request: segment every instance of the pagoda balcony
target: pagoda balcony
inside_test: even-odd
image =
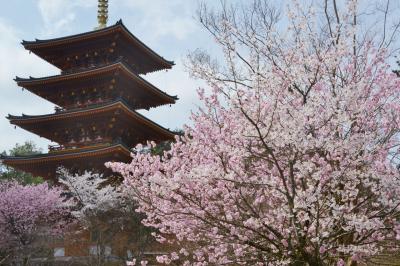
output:
[[[104,63],[102,64],[86,64],[81,66],[77,66],[72,68],[70,68],[66,70],[61,70],[61,75],[65,75],[77,73],[93,69],[98,68],[100,66],[107,65]]]
[[[73,147],[80,147],[106,141],[105,138],[114,138],[121,137],[124,142],[132,148],[138,143],[143,143],[148,140],[157,141],[173,140],[176,134],[148,119],[130,107],[127,103],[122,100],[118,100],[102,104],[95,104],[85,108],[77,108],[73,110],[61,110],[57,113],[43,115],[29,116],[30,115],[15,116],[9,115],[8,118],[11,123],[45,138],[62,145],[66,148]],[[52,151],[62,150],[64,147],[51,147]],[[70,143],[72,139],[75,143]],[[99,137],[103,139],[96,139]]]
[[[48,145],[49,153],[57,153],[62,152],[77,151],[86,149],[91,148],[95,148],[106,147],[111,145],[120,144],[126,147],[128,147],[127,145],[122,142],[121,138],[114,139],[110,138],[104,138],[98,137],[97,139],[91,140],[86,138],[79,142],[76,142],[72,141],[67,144],[63,145]]]
[[[27,79],[16,77],[15,80],[20,87],[24,88],[64,109],[83,107],[95,103],[103,102],[120,97],[124,98],[134,109],[147,109],[167,104],[174,104],[178,98],[167,94],[156,87],[132,71],[129,66],[122,61],[118,61],[111,64],[91,69],[87,69],[83,72],[71,74],[58,75],[40,78],[33,78],[31,77]]]
[[[80,102],[70,105],[63,107],[55,107],[55,112],[58,113],[69,111],[78,110],[78,109],[95,107],[99,106],[116,101],[117,100],[122,100],[122,99],[118,97],[119,98],[100,98],[93,100],[89,100],[85,102]]]
[[[151,109],[149,107],[140,105],[140,103],[133,102],[133,103],[129,102],[122,97],[111,97],[107,98],[100,98],[93,100],[89,100],[85,102],[79,102],[69,106],[61,107],[56,106],[55,108],[55,112],[58,113],[67,112],[81,109],[86,108],[95,108],[100,106],[118,101],[122,102],[129,107],[134,110],[137,109],[143,109],[147,110]]]
[[[94,70],[98,68],[105,67],[119,62],[123,63],[126,68],[133,73],[137,73],[139,72],[135,66],[136,65],[130,65],[128,61],[122,56],[119,56],[109,61],[104,61],[92,62],[88,61],[84,62],[83,61],[81,65],[77,65],[73,67],[69,68],[65,70],[61,70],[61,75],[66,75],[73,74],[90,70]]]

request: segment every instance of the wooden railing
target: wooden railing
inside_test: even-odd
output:
[[[60,152],[72,150],[88,148],[89,147],[96,146],[100,144],[111,144],[115,142],[110,138],[101,138],[103,139],[88,140],[80,142],[69,143],[64,145],[50,145],[48,146],[50,154],[51,153],[56,152]]]
[[[89,101],[80,103],[77,103],[66,106],[64,107],[66,108],[61,111],[66,110],[71,110],[83,108],[88,107],[94,107],[98,105],[101,105],[105,103],[110,102],[114,100],[113,98],[99,98],[93,101]]]

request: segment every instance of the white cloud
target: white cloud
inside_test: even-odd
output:
[[[76,19],[76,13],[79,8],[86,8],[91,7],[96,5],[96,0],[38,0],[38,6],[42,19],[44,23],[44,28],[43,35],[53,35],[62,31],[69,28],[70,24]]]
[[[27,52],[20,44],[21,38],[19,32],[5,21],[0,20],[0,59],[0,86],[1,90],[0,121],[0,151],[7,150],[13,147],[17,142],[21,143],[27,140],[34,140],[40,147],[45,147],[48,142],[36,136],[21,129],[16,129],[11,125],[5,117],[9,114],[20,115],[21,113],[32,114],[40,114],[52,112],[53,105],[27,91],[23,91],[17,86],[13,80],[17,75],[22,77],[35,76],[44,76],[57,73],[56,69],[34,55]]]
[[[141,110],[140,113],[163,126],[172,129],[170,130],[178,129],[182,129],[184,124],[190,124],[189,118],[192,110],[196,110],[197,106],[201,104],[197,95],[197,90],[200,86],[204,87],[204,82],[191,79],[188,74],[183,69],[182,63],[178,62],[176,66],[174,66],[172,70],[155,72],[143,77],[162,90],[173,96],[177,95],[179,99],[173,106],[166,105],[150,109],[149,111]]]
[[[139,28],[146,29],[151,35],[154,38],[173,35],[176,39],[181,40],[185,39],[189,34],[193,33],[196,29],[195,21],[192,19],[193,9],[193,2],[186,0],[154,0],[150,1],[146,0],[118,0],[115,5],[116,8],[130,8],[134,13],[139,15],[139,17],[128,17],[126,19],[141,23],[136,27]]]

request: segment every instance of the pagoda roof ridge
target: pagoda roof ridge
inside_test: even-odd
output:
[[[67,39],[69,38],[73,38],[83,36],[89,33],[92,33],[106,31],[119,25],[120,25],[126,28],[124,29],[127,29],[125,25],[123,24],[122,19],[119,19],[115,24],[107,27],[90,31],[80,33],[67,36],[53,38],[47,39],[41,39],[35,38],[35,40],[33,41],[22,40],[21,43],[22,45],[26,45],[43,43],[54,42]]]
[[[140,46],[155,58],[160,60],[170,67],[176,64],[175,63],[166,59],[158,54],[139,39],[129,31],[127,27],[123,23],[121,18],[113,25],[103,28],[72,35],[61,37],[42,40],[36,38],[35,41],[30,41],[22,40],[21,44],[28,50],[36,48],[49,46],[58,44],[63,43],[70,43],[78,40],[79,41],[81,37],[85,37],[89,38],[96,35],[101,34],[107,33],[117,29],[123,30],[131,40]]]
[[[22,114],[21,116],[17,116],[9,114],[6,118],[12,122],[12,120],[26,121],[31,120],[34,122],[38,119],[42,119],[51,118],[55,119],[57,117],[62,117],[68,115],[84,113],[91,112],[112,107],[116,107],[120,106],[128,111],[136,117],[146,122],[153,127],[156,127],[162,131],[171,135],[175,135],[175,133],[153,121],[141,114],[136,111],[127,104],[125,100],[121,99],[116,99],[118,100],[113,101],[103,104],[98,104],[90,106],[83,108],[72,109],[56,113],[41,115],[30,115]]]
[[[38,82],[42,82],[46,81],[51,82],[55,82],[61,79],[61,80],[76,79],[81,77],[81,76],[93,74],[93,75],[100,71],[107,71],[112,70],[119,67],[124,70],[130,75],[145,85],[152,88],[157,93],[172,99],[177,100],[179,98],[175,95],[170,95],[155,86],[139,75],[131,71],[130,67],[122,61],[118,60],[116,62],[106,65],[89,69],[83,71],[70,73],[68,74],[55,75],[44,77],[37,78],[30,76],[27,78],[23,78],[16,76],[14,80],[20,87],[24,87],[23,83],[28,84],[32,84]]]

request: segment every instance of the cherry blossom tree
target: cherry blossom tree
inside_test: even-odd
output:
[[[114,224],[118,218],[114,215],[110,215],[110,211],[117,208],[121,200],[121,194],[118,189],[112,186],[103,184],[106,180],[99,174],[87,172],[81,175],[77,174],[71,174],[66,168],[59,168],[59,183],[64,186],[72,202],[71,213],[78,223],[73,234],[77,235],[82,232],[81,228],[97,235],[96,239],[96,250],[94,256],[96,265],[103,265],[105,261],[107,245],[111,242],[113,236],[109,226]],[[72,236],[71,239],[75,238],[79,240],[81,238]]]
[[[135,206],[135,202],[126,200],[125,193],[122,192],[120,184],[110,182],[110,178],[104,178],[101,174],[89,172],[81,174],[73,174],[62,167],[59,171],[59,181],[65,188],[72,202],[72,209],[71,213],[78,223],[78,227],[74,234],[84,231],[89,232],[97,237],[91,239],[96,246],[96,252],[93,254],[91,262],[97,265],[105,265],[108,254],[107,249],[114,248],[119,249],[120,253],[119,258],[124,261],[128,259],[127,248],[132,255],[140,259],[144,256],[143,252],[155,241],[151,234],[151,230],[141,224],[142,216],[134,212]],[[118,256],[117,252],[112,255]]]
[[[320,6],[292,1],[284,18],[264,1],[254,1],[252,5],[238,10],[225,5],[219,13],[202,6],[199,13],[200,21],[213,36],[222,49],[224,57],[223,63],[212,59],[206,52],[196,51],[188,57],[188,66],[192,75],[207,82],[211,92],[198,91],[204,106],[194,113],[192,119],[193,125],[185,127],[185,135],[176,139],[170,150],[159,156],[137,152],[130,163],[108,163],[109,167],[123,175],[126,189],[139,204],[137,211],[147,214],[143,224],[158,229],[158,241],[176,246],[176,252],[157,258],[161,263],[183,265],[324,265],[366,262],[376,254],[399,249],[400,231],[400,176],[397,167],[400,157],[400,79],[392,72],[389,64],[397,28],[390,33],[385,21],[385,37],[372,30],[364,31],[359,18],[360,8],[356,0],[345,1],[339,6],[335,1],[326,1]],[[388,15],[389,7],[382,12]]]
[[[82,175],[72,174],[65,168],[61,168],[58,172],[60,184],[64,185],[69,192],[71,197],[75,200],[75,204],[76,208],[71,213],[75,218],[83,222],[90,220],[88,217],[95,216],[100,212],[104,212],[116,207],[121,200],[121,192],[116,188],[108,184],[104,184],[106,180],[99,173],[86,172]]]
[[[36,185],[22,185],[14,181],[3,182],[0,185],[0,251],[4,256],[4,261],[13,260],[22,260],[23,265],[28,265],[30,256],[38,252],[43,248],[41,240],[43,235],[52,236],[60,235],[68,214],[68,209],[65,204],[65,200],[62,196],[62,189],[49,187],[47,183]]]

